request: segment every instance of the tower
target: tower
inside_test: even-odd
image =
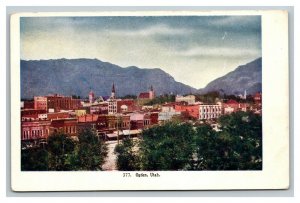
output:
[[[108,100],[108,114],[116,114],[117,112],[117,101],[115,97],[115,87],[113,82],[113,84],[110,98]]]
[[[245,89],[244,94],[244,99],[247,99],[247,93]]]
[[[149,99],[154,99],[155,95],[154,93],[153,86],[151,85],[149,93]]]
[[[89,103],[93,103],[95,100],[95,96],[93,91],[91,90],[89,94]]]
[[[111,94],[111,98],[115,98],[115,86],[113,82]]]

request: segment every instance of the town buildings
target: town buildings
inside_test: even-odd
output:
[[[261,115],[262,109],[262,93],[256,93],[253,97],[254,102],[250,103],[245,100],[239,102],[233,99],[207,104],[209,103],[195,102],[195,95],[180,96],[176,96],[175,101],[162,104],[150,105],[144,105],[146,101],[151,101],[156,97],[152,85],[149,91],[140,93],[137,99],[118,99],[116,96],[116,88],[113,82],[110,97],[105,101],[101,96],[100,99],[96,99],[94,92],[90,91],[88,95],[88,101],[73,98],[68,96],[58,95],[57,94],[45,96],[35,96],[33,101],[23,101],[21,104],[21,138],[22,142],[38,143],[40,141],[45,141],[49,135],[57,132],[61,132],[73,137],[75,137],[86,128],[92,129],[100,139],[118,139],[124,136],[136,136],[142,133],[142,131],[156,125],[162,125],[171,120],[176,119],[180,122],[194,122],[208,120],[215,120],[224,114],[230,114],[239,111],[252,111]]]

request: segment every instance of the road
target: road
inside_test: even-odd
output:
[[[117,170],[116,161],[116,153],[115,155],[114,150],[117,144],[117,141],[106,141],[105,143],[107,144],[108,152],[107,156],[105,160],[105,162],[102,166],[102,170],[107,171],[112,171]]]

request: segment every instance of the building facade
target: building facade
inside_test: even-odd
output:
[[[221,103],[217,104],[203,104],[199,105],[199,119],[202,120],[206,120],[219,118],[222,114],[222,107]]]
[[[176,102],[185,102],[189,105],[191,105],[195,104],[195,97],[194,95],[190,95],[184,96],[177,95],[175,99]]]
[[[54,94],[55,95],[42,96],[38,96],[34,97],[34,108],[38,110],[44,110],[58,112],[61,110],[72,110],[77,109],[81,106],[80,99],[73,99],[72,97],[68,97],[60,95]]]
[[[115,87],[113,82],[113,84],[110,98],[106,101],[108,101],[108,113],[109,115],[116,114],[117,112],[117,101],[115,93]]]

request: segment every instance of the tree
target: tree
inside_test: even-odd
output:
[[[115,151],[115,152],[117,156],[117,166],[118,170],[124,171],[128,171],[139,170],[140,168],[140,162],[139,157],[137,153],[137,147],[133,140],[128,137],[127,137],[123,139],[122,143],[116,146]]]
[[[48,141],[47,149],[48,153],[49,162],[48,163],[48,168],[49,170],[60,171],[73,170],[72,166],[70,162],[70,158],[74,152],[75,147],[75,143],[74,142],[70,137],[65,134],[61,132],[56,132],[48,137],[47,141]]]
[[[48,151],[44,149],[39,147],[37,148],[32,148],[26,149],[21,151],[21,170],[24,171],[47,171],[48,169]]]
[[[142,136],[142,140],[140,144],[141,168],[143,170],[187,170],[191,168],[191,163],[193,152],[192,144],[194,131],[191,125],[187,124],[182,124],[170,122],[162,126],[157,126],[143,131]]]
[[[79,141],[78,144],[75,156],[73,157],[72,158],[72,163],[76,166],[76,170],[88,170],[86,171],[100,170],[102,169],[102,165],[104,162],[105,158],[107,154],[107,148],[103,141],[97,137],[96,132],[92,131],[90,128],[86,128],[81,131],[78,136]]]
[[[252,113],[239,112],[229,115],[224,115],[219,118],[219,123],[221,126],[221,131],[217,132],[213,131],[210,126],[202,126],[198,127],[195,139],[196,147],[196,152],[197,158],[194,170],[260,170],[262,167],[262,128],[261,117]]]
[[[236,112],[229,116],[225,116],[221,117],[219,121],[222,127],[222,132],[225,133],[230,134],[232,138],[234,146],[233,148],[235,157],[239,163],[238,169],[243,170],[261,170],[262,168],[262,117],[251,112]]]

